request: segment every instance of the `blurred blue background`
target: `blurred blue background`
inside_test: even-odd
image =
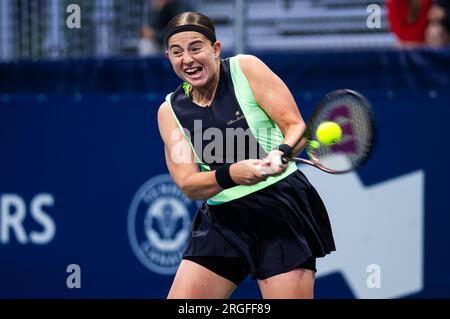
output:
[[[17,1],[1,0],[0,8],[0,298],[165,298],[185,243],[175,241],[188,228],[198,203],[190,201],[177,190],[167,173],[155,114],[165,96],[180,84],[168,61],[158,50],[150,52],[142,47],[142,27],[152,24],[145,17],[154,4],[150,1]],[[372,102],[376,119],[377,137],[374,154],[359,171],[345,176],[331,176],[314,169],[302,168],[321,194],[329,211],[336,237],[337,251],[320,261],[315,294],[319,298],[450,298],[450,250],[448,182],[450,175],[446,167],[450,154],[447,149],[450,90],[450,49],[445,45],[437,47],[424,43],[404,44],[390,32],[384,1],[298,1],[188,1],[182,5],[211,15],[217,26],[218,37],[224,40],[224,57],[243,52],[257,55],[284,80],[292,92],[305,120],[323,95],[338,88],[348,88],[360,91]],[[260,298],[256,282],[248,279],[233,294],[233,298]],[[73,11],[65,12],[69,3],[79,3],[82,27],[70,29],[64,24]],[[377,4],[380,9],[380,28],[368,28],[369,4]],[[164,222],[154,210],[156,201],[162,197],[173,203]],[[79,271],[81,288],[70,288],[75,268]]]

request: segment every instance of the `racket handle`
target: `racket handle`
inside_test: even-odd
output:
[[[288,163],[289,162],[289,158],[285,155],[281,156],[274,156],[271,161],[274,166],[282,166]]]

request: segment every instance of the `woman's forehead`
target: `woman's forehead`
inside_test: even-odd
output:
[[[202,34],[198,32],[192,31],[184,31],[175,34],[169,38],[168,44],[169,48],[173,45],[177,45],[181,46],[185,45],[189,45],[189,43],[200,40],[200,41],[205,42],[209,40]]]

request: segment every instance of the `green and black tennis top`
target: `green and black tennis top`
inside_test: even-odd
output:
[[[178,126],[190,145],[201,171],[207,171],[214,170],[224,163],[234,163],[240,160],[255,158],[262,158],[283,141],[284,137],[281,131],[275,123],[256,102],[249,84],[239,65],[239,55],[221,60],[219,81],[213,101],[209,107],[203,107],[194,103],[189,96],[189,83],[183,83],[174,92],[167,95],[166,99],[174,116]],[[208,204],[215,205],[239,198],[257,191],[275,183],[297,170],[295,163],[291,162],[285,172],[278,176],[266,178],[267,180],[251,186],[239,185],[225,190],[208,199]]]

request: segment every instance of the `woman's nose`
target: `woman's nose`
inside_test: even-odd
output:
[[[191,53],[185,53],[183,57],[183,62],[187,64],[191,63],[193,60],[191,55],[189,54]]]

